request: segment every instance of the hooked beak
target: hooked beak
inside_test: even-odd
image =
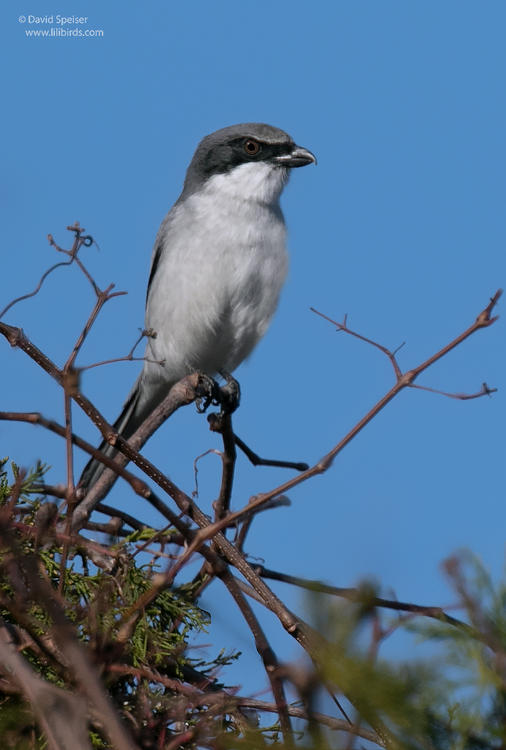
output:
[[[275,160],[278,165],[291,168],[301,167],[312,163],[316,164],[317,160],[313,153],[306,149],[305,148],[294,145],[290,153],[277,156]]]

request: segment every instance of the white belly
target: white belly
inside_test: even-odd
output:
[[[172,210],[164,236],[163,224],[161,230],[164,248],[149,294],[146,315],[146,327],[156,330],[157,338],[148,340],[146,357],[165,360],[165,367],[145,363],[144,376],[153,381],[173,383],[189,372],[199,370],[211,375],[221,370],[233,371],[249,354],[265,332],[276,307],[287,270],[287,255],[285,247],[285,226],[280,209],[267,203],[221,195],[219,202],[211,190],[205,195],[192,196]]]

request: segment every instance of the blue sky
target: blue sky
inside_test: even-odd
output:
[[[311,305],[337,320],[348,312],[350,326],[392,348],[406,341],[398,360],[406,370],[422,361],[470,324],[497,288],[506,284],[504,205],[505,201],[506,63],[504,2],[370,1],[240,3],[232,2],[72,2],[63,13],[89,17],[80,28],[104,30],[101,38],[28,38],[25,31],[50,26],[19,22],[19,16],[63,14],[51,0],[12,0],[2,5],[4,110],[1,198],[4,209],[0,305],[33,288],[44,270],[58,259],[45,240],[50,231],[61,245],[70,242],[64,227],[78,219],[101,246],[83,251],[83,258],[102,288],[113,282],[129,295],[107,304],[77,363],[82,365],[127,353],[141,326],[150,252],[159,223],[181,189],[185,169],[202,135],[240,121],[264,121],[283,128],[318,156],[318,166],[296,171],[282,199],[289,230],[291,270],[278,313],[264,341],[238,372],[244,401],[235,419],[236,432],[262,455],[314,462],[329,450],[393,383],[389,364],[378,352],[339,333],[308,310]],[[462,547],[471,548],[497,576],[504,560],[504,319],[431,368],[418,382],[448,391],[475,392],[483,381],[500,389],[493,397],[461,402],[417,391],[404,392],[345,450],[328,473],[290,492],[292,507],[259,515],[245,548],[269,567],[346,586],[371,576],[400,598],[437,605],[453,601],[437,567],[442,559]],[[37,298],[16,306],[5,316],[61,365],[94,304],[92,292],[75,268],[52,275]],[[165,425],[147,446],[146,454],[186,490],[192,491],[194,457],[219,444],[202,417],[189,408]],[[2,410],[37,410],[62,422],[63,402],[58,388],[22,354],[2,343]],[[40,457],[53,466],[47,481],[64,480],[64,442],[32,427],[0,423],[0,452],[27,466]],[[83,376],[82,389],[112,421],[117,414],[140,365],[123,363],[90,371]],[[233,503],[237,510],[255,493],[278,485],[289,473],[251,467],[240,458]],[[199,463],[200,504],[208,511],[219,489],[220,458],[210,455]],[[118,486],[112,499],[146,521],[159,522],[124,486]],[[215,584],[203,604],[211,610],[218,601],[217,625],[229,625],[228,596]],[[226,645],[241,647],[253,665],[256,655],[239,618]],[[94,442],[98,432],[75,410],[75,431]],[[297,647],[282,636],[273,639],[283,658],[298,657]],[[295,608],[304,606],[298,593],[276,584],[274,588]]]

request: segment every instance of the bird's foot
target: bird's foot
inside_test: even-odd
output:
[[[197,395],[195,402],[198,413],[204,413],[212,405],[219,405],[221,402],[221,389],[217,382],[207,374],[199,373],[199,381],[195,391]]]
[[[220,394],[221,414],[231,414],[239,407],[241,393],[238,381],[225,371],[220,371],[220,375],[226,380],[226,385],[220,388]]]
[[[220,371],[220,375],[226,380],[226,384],[222,387],[212,378],[208,375],[204,373],[199,373],[199,381],[196,390],[197,397],[195,400],[198,412],[203,413],[212,405],[218,405],[221,407],[220,414],[231,414],[238,408],[240,401],[240,387],[238,381],[225,371]]]

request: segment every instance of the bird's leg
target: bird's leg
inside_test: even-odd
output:
[[[239,383],[231,374],[225,371],[220,371],[220,375],[226,380],[226,385],[220,388],[220,395],[221,413],[228,414],[232,414],[238,407],[240,403],[240,397],[241,395]]]

